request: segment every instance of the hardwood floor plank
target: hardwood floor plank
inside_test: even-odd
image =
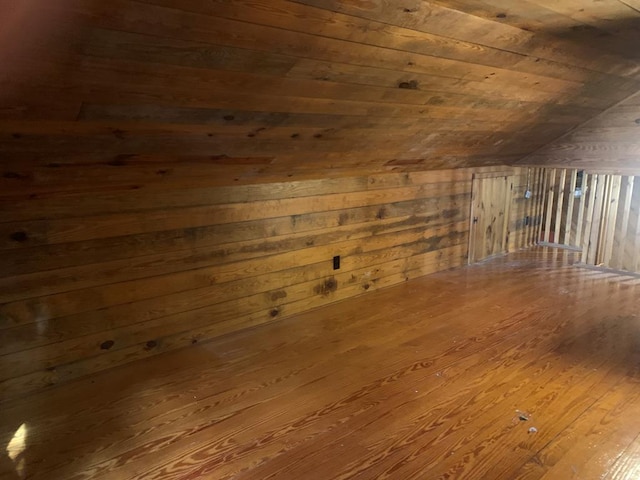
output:
[[[26,470],[31,478],[192,478],[202,475],[217,479],[340,478],[556,478],[580,474],[620,478],[629,473],[638,429],[637,339],[632,333],[639,327],[635,299],[640,283],[571,266],[577,254],[537,247],[488,262],[413,280],[355,299],[118,368],[2,404],[2,438],[10,438],[22,423],[27,424]],[[11,468],[1,471],[0,478],[11,478]],[[528,421],[519,420],[517,410],[526,413]]]
[[[555,478],[570,478],[574,476],[586,478],[605,478],[601,475],[610,469],[611,462],[619,458],[611,452],[624,451],[625,445],[630,445],[637,435],[635,428],[630,428],[626,417],[637,414],[638,406],[636,373],[630,372],[629,377],[625,377],[568,428],[560,440],[552,443],[541,450],[525,464],[515,478],[521,479],[534,478],[550,479]]]

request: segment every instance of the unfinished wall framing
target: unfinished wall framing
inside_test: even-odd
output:
[[[545,168],[545,220],[541,239],[546,244],[562,246],[582,251],[581,261],[585,264],[632,272],[640,272],[640,187],[638,177],[631,175],[619,175],[603,173],[596,173],[575,169]]]
[[[593,207],[588,210],[585,224],[582,245],[583,252],[582,261],[586,264],[633,272],[640,272],[640,187],[637,176],[624,175],[590,174],[588,179],[591,190],[589,196],[589,201],[593,201]]]
[[[544,190],[544,168],[515,168],[515,173],[509,176],[509,182],[511,193],[511,202],[509,208],[508,251],[513,251],[535,245],[539,242],[543,220],[545,191]]]

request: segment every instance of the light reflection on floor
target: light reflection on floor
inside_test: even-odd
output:
[[[6,448],[7,456],[13,461],[16,472],[21,478],[24,478],[26,462],[23,454],[26,448],[28,431],[26,423],[22,423],[16,431]]]

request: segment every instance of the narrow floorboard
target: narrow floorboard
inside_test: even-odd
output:
[[[633,479],[640,469],[640,311],[638,307],[639,279],[573,267],[574,253],[538,247],[480,264],[434,275],[285,320],[82,379],[1,406],[0,479],[234,479],[241,480],[286,479]]]

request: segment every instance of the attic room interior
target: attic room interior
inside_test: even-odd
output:
[[[640,479],[640,173],[640,0],[1,0],[0,13],[0,479],[213,479],[217,480],[446,479]]]

